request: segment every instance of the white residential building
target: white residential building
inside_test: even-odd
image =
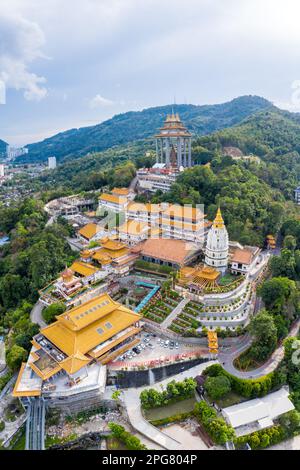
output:
[[[48,157],[48,169],[52,170],[56,168],[57,164],[56,157],[54,156],[50,156],[52,157]]]
[[[116,212],[117,213],[125,211],[126,208],[130,200],[126,197],[115,195],[114,194],[102,193],[99,197],[99,209]]]
[[[223,409],[222,413],[227,422],[234,428],[237,435],[239,436],[248,434],[252,432],[272,426],[274,424],[274,420],[283,414],[288,412],[294,409],[294,405],[289,398],[289,391],[288,387],[284,387],[279,390],[263,397],[240,403]]]

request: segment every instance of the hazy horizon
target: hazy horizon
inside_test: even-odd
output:
[[[226,0],[185,0],[146,0],[142,3],[138,0],[64,0],[64,11],[59,0],[44,0],[43,6],[36,0],[0,0],[0,80],[6,84],[6,104],[0,105],[0,138],[13,145],[23,145],[41,140],[62,131],[97,124],[117,114],[173,103],[187,103],[199,105],[224,103],[242,95],[255,95],[264,97],[282,109],[300,112],[300,31],[298,23],[300,4],[295,0]]]

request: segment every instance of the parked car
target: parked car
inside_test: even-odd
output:
[[[178,349],[179,349],[179,344],[177,341],[175,344],[175,348]]]

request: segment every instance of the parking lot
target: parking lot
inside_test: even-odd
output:
[[[150,333],[142,333],[140,336],[140,343],[136,346],[117,358],[111,364],[112,366],[117,365],[143,365],[145,366],[150,365],[152,366],[167,362],[173,362],[173,360],[183,360],[200,353],[206,354],[206,348],[186,344],[178,343],[177,341],[159,337],[158,335]]]

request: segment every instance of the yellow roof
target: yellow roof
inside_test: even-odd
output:
[[[79,234],[81,235],[88,240],[94,237],[98,231],[98,229],[97,224],[94,223],[90,223],[86,225],[79,230]]]
[[[40,396],[41,394],[41,390],[39,389],[35,389],[31,390],[28,388],[21,390],[20,391],[19,387],[26,365],[27,364],[23,362],[20,369],[12,394],[15,397],[26,396],[30,397],[31,396]]]
[[[62,351],[69,356],[74,356],[79,352],[83,355],[89,351],[112,337],[119,332],[138,321],[141,317],[140,315],[112,300],[108,294],[103,295],[69,311],[57,317],[57,321],[41,330],[41,333],[52,342]]]
[[[121,242],[111,239],[107,237],[102,239],[101,240],[101,246],[106,249],[113,251],[117,251],[128,247],[122,242]]]
[[[78,351],[74,354],[74,355],[70,356],[60,363],[62,369],[63,369],[69,374],[73,374],[75,373],[90,362],[90,358],[88,358],[82,354]]]
[[[57,320],[61,322],[65,325],[70,329],[76,331],[80,330],[84,328],[100,318],[101,318],[114,310],[119,307],[119,303],[114,301],[108,294],[105,293],[101,295],[88,301],[65,312],[57,317]]]
[[[201,211],[197,208],[183,206],[176,204],[172,204],[167,207],[163,212],[163,217],[168,215],[168,217],[172,216],[185,219],[202,219],[204,216],[202,211]]]
[[[101,263],[102,264],[107,264],[111,263],[112,259],[110,255],[106,253],[102,248],[94,253],[92,258],[97,261]]]
[[[114,189],[113,187],[112,194],[122,196],[127,196],[129,193],[130,192],[128,188],[119,188],[115,187]]]
[[[71,270],[83,276],[90,276],[96,273],[99,269],[88,263],[77,261],[75,261],[71,266]]]
[[[80,252],[80,257],[83,258],[91,258],[94,253],[93,251],[85,250],[84,250]]]
[[[102,201],[110,202],[121,205],[125,204],[127,202],[127,198],[123,197],[121,197],[106,193],[104,193],[100,195],[99,200]]]
[[[213,222],[213,227],[216,228],[224,228],[224,221],[221,213],[220,206],[217,211],[216,217],[215,218]]]
[[[198,277],[210,280],[215,280],[220,276],[220,272],[215,269],[212,267],[208,266],[204,266],[202,270],[196,273]]]

